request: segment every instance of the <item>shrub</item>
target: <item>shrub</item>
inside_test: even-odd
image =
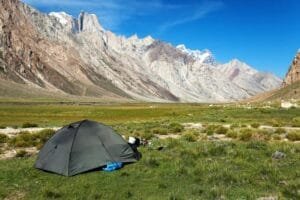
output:
[[[300,132],[298,131],[291,131],[293,132],[289,132],[286,137],[290,140],[293,141],[300,141]]]
[[[177,123],[171,123],[168,128],[170,132],[175,133],[179,133],[183,131],[184,129],[184,128],[181,124]]]
[[[38,127],[38,124],[28,122],[24,122],[26,123],[23,123],[22,128],[29,128]]]
[[[152,130],[152,133],[155,134],[163,135],[167,135],[168,132],[167,129],[163,128],[156,128]]]
[[[260,126],[260,124],[258,123],[252,123],[251,126],[253,128],[259,128]]]
[[[228,128],[226,128],[222,126],[219,127],[215,130],[216,134],[226,134],[228,132]]]
[[[238,136],[238,138],[242,141],[248,141],[252,138],[253,134],[253,131],[250,129],[245,129],[241,130]]]
[[[226,134],[227,137],[232,138],[237,138],[238,137],[238,133],[237,132],[233,130],[229,130]]]
[[[0,134],[0,144],[5,143],[7,142],[9,138],[8,137],[8,136],[4,134]]]
[[[17,150],[16,157],[20,158],[23,157],[27,157],[30,155],[26,152],[28,151],[23,150],[19,150],[18,152]]]
[[[0,129],[5,129],[6,127],[7,126],[0,125]]]
[[[185,133],[184,133],[182,137],[183,139],[189,142],[193,142],[197,141],[198,137],[196,136],[198,136],[195,132],[189,131]]]
[[[275,131],[276,134],[282,134],[286,133],[286,130],[283,128],[277,128]]]

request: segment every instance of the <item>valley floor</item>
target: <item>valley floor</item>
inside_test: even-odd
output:
[[[42,104],[2,103],[0,105],[0,155],[4,155],[8,151],[13,150],[15,158],[0,160],[0,198],[7,199],[178,199],[255,199],[265,197],[272,199],[300,199],[300,129],[300,109],[282,109],[275,105],[211,105],[189,104],[123,104],[101,105],[68,105],[56,103]],[[53,134],[52,130],[39,127],[58,127],[83,119],[90,119],[109,124],[121,134],[126,136],[135,135],[149,140],[151,144],[140,148],[143,158],[138,163],[127,165],[120,170],[110,173],[98,171],[83,174],[69,178],[47,173],[34,169],[33,165],[36,157],[35,153],[49,137]]]

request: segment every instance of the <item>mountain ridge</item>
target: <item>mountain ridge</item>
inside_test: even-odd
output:
[[[118,36],[111,32],[103,29],[95,15],[82,12],[77,19],[65,13],[56,13],[44,14],[16,0],[1,1],[0,25],[5,28],[0,28],[1,38],[0,49],[4,54],[0,59],[4,64],[4,70],[0,71],[0,78],[20,83],[48,89],[52,91],[58,90],[69,94],[83,96],[110,96],[147,101],[170,102],[174,101],[187,102],[221,102],[234,101],[247,98],[259,92],[264,92],[280,85],[280,81],[275,77],[271,76],[267,80],[273,83],[271,87],[263,86],[258,78],[253,80],[258,84],[259,91],[249,84],[243,87],[224,76],[214,62],[206,62],[167,43],[154,39],[150,36],[140,39],[135,35],[130,37]],[[260,79],[264,80],[264,75],[260,74]],[[209,58],[212,55],[205,51]]]

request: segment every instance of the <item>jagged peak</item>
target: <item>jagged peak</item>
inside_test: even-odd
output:
[[[199,49],[194,50],[187,48],[184,44],[180,44],[175,47],[178,49],[182,52],[188,55],[193,57],[196,60],[201,62],[202,63],[213,64],[213,65],[215,64],[215,60],[213,55],[211,51],[207,49],[201,50],[203,51],[197,50]]]
[[[88,12],[82,11],[81,11],[78,18],[79,26],[79,31],[82,32],[91,32],[104,31],[104,29],[100,24],[97,15],[93,14],[89,14]]]

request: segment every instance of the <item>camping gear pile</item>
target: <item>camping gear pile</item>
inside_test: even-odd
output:
[[[73,176],[85,172],[105,167],[107,171],[120,168],[125,163],[130,163],[138,161],[141,156],[137,150],[137,146],[133,147],[129,144],[117,133],[110,127],[103,124],[88,120],[85,120],[76,122],[64,127],[56,132],[45,144],[39,153],[35,165],[36,168],[66,176]]]

